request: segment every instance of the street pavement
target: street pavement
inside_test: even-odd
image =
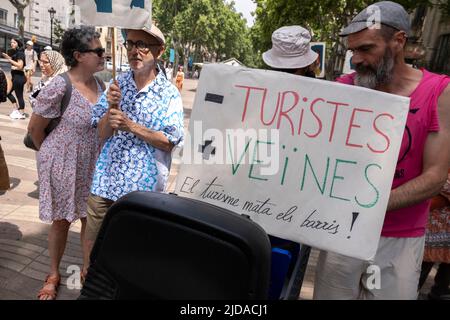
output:
[[[49,269],[50,260],[47,248],[47,238],[50,225],[40,221],[38,217],[38,182],[35,156],[35,152],[25,147],[22,142],[29,119],[21,120],[12,120],[8,116],[12,109],[12,105],[7,102],[0,104],[0,128],[1,144],[6,156],[12,187],[9,191],[0,193],[0,299],[36,299],[36,295],[41,287]],[[61,285],[57,299],[76,299],[79,295],[79,290],[71,288],[71,281],[67,286],[67,280],[73,273],[73,268],[82,267],[82,255],[80,243],[80,221],[72,225],[69,232],[66,250],[62,260],[60,271],[62,276]],[[318,252],[313,249],[308,265],[301,293],[299,299],[312,299],[313,291],[314,271],[317,260]],[[186,79],[182,94],[185,111],[185,130],[187,131],[197,85],[197,80]],[[171,172],[168,183],[168,191],[174,191],[178,166],[173,166]],[[422,291],[428,291],[432,283],[430,277]],[[25,112],[31,115],[31,108],[27,98]],[[432,277],[436,273],[433,268]],[[34,78],[35,84],[39,78]]]

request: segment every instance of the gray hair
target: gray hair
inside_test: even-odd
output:
[[[74,51],[82,51],[90,49],[89,44],[92,40],[100,38],[100,33],[96,32],[94,26],[80,26],[68,30],[64,33],[61,46],[61,52],[65,60],[67,66],[74,67],[79,63],[74,57]]]

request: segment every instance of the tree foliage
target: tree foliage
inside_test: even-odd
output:
[[[254,0],[257,4],[255,25],[252,29],[252,40],[258,56],[263,52],[271,47],[271,36],[273,31],[280,27],[288,25],[300,25],[311,31],[313,37],[313,41],[323,41],[327,43],[327,51],[328,59],[326,67],[327,77],[332,78],[336,59],[342,59],[345,54],[343,40],[339,36],[340,30],[349,23],[356,14],[369,5],[379,1],[362,0]],[[406,10],[411,11],[420,6],[438,5],[443,6],[444,10],[450,8],[450,0],[395,0],[404,6]],[[262,67],[263,63],[259,59],[258,66]]]
[[[53,32],[55,44],[60,44],[65,31],[64,27],[62,25],[61,21],[58,19],[54,19],[53,24]]]
[[[234,9],[234,2],[227,3],[223,0],[153,0],[153,16],[162,32],[166,35],[168,44],[173,47],[186,65],[189,57],[193,57],[194,61],[203,61],[222,60],[234,57],[251,67],[254,63],[252,45],[245,19]]]

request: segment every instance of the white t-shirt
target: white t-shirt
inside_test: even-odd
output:
[[[29,50],[27,49],[24,50],[25,56],[25,65],[24,69],[27,70],[34,70],[35,66],[34,62],[35,62],[38,60],[37,53],[32,49]]]
[[[172,79],[173,69],[171,68],[167,68],[166,71],[167,78],[170,82]]]

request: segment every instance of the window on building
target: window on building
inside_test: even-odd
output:
[[[450,75],[450,34],[440,35],[439,42],[438,49],[437,49],[433,65],[433,70],[437,72],[442,73],[449,75]]]
[[[6,37],[0,37],[0,50],[3,50],[1,51],[6,52],[7,48],[7,46]]]
[[[5,24],[6,26],[7,22],[7,10],[1,9],[0,10],[0,24]]]
[[[14,27],[17,28],[18,28],[19,23],[18,22],[18,16],[15,12],[14,17]]]

